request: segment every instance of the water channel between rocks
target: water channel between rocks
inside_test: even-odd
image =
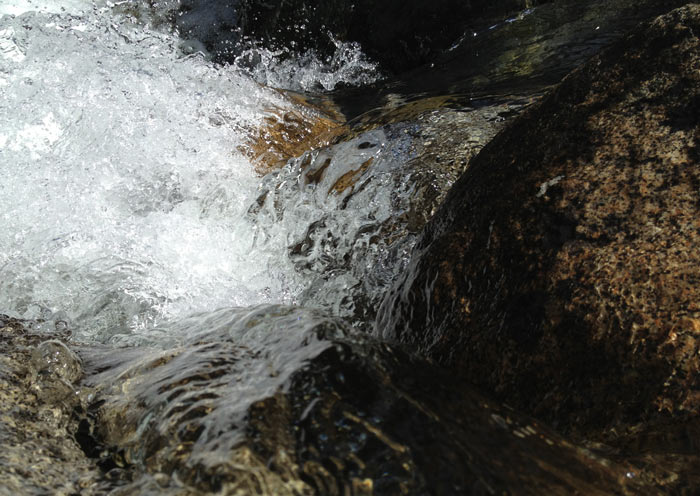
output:
[[[315,378],[316,389],[289,382],[306,363],[318,358],[361,363],[381,376],[398,360],[379,344],[347,345],[371,325],[384,293],[406,267],[418,232],[472,155],[502,127],[506,119],[528,105],[572,63],[569,59],[553,67],[549,48],[533,58],[539,69],[524,63],[516,76],[491,67],[488,76],[500,88],[491,95],[483,80],[468,71],[443,84],[446,93],[440,96],[417,71],[414,80],[379,90],[385,107],[355,119],[353,129],[333,121],[343,139],[331,146],[308,151],[262,177],[249,149],[261,129],[292,116],[333,117],[272,87],[310,92],[373,85],[381,76],[356,45],[339,43],[332,60],[308,54],[289,60],[257,47],[244,53],[244,65],[217,66],[197,51],[198,45],[155,27],[159,11],[131,2],[93,4],[79,0],[56,1],[36,7],[28,0],[11,0],[0,8],[0,313],[32,322],[33,330],[49,337],[70,331],[70,340],[83,352],[87,386],[105,397],[98,407],[104,426],[98,437],[119,447],[124,463],[166,467],[182,456],[183,444],[169,445],[168,434],[189,441],[186,468],[211,475],[236,450],[251,432],[242,429],[253,403],[304,388],[305,399],[323,390],[326,378]],[[486,417],[493,427],[530,436],[547,428],[514,423],[498,406]],[[596,465],[595,457],[542,433],[536,452],[546,460],[551,446],[563,446],[574,460]],[[556,17],[552,11],[538,20],[536,8],[490,28],[516,31],[518,22],[544,23]],[[305,494],[304,484],[259,476],[271,493]],[[372,107],[375,100],[357,97],[359,89],[340,92],[337,101],[363,111]],[[347,418],[376,435],[401,461],[406,452],[371,426],[373,419]],[[325,397],[284,407],[304,420]],[[396,488],[423,487],[405,463],[395,470],[406,470]],[[173,481],[149,480],[133,487],[146,493]],[[330,476],[320,471],[304,480],[319,490]],[[444,130],[459,125],[471,138],[446,138]],[[585,484],[586,471],[560,478],[567,484]],[[471,99],[466,88],[480,86],[478,98],[466,107],[455,109]],[[512,76],[520,82],[504,97],[503,80]],[[463,159],[444,165],[448,148]],[[199,488],[218,491],[223,483],[208,482]],[[500,478],[485,476],[483,484],[498,487]],[[601,481],[620,476],[606,467]],[[500,64],[507,65],[515,52],[506,51]],[[360,495],[365,480],[357,479],[354,491]],[[271,465],[286,463],[276,451]],[[405,105],[419,96],[437,98]],[[348,434],[348,447],[361,442]],[[116,357],[114,348],[131,346]],[[597,44],[582,38],[591,51]]]

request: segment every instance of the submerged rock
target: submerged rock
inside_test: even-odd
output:
[[[457,110],[450,108],[450,98],[437,98],[404,105],[392,112],[379,112],[349,124],[335,144],[307,152],[264,178],[256,200],[247,211],[251,221],[259,230],[259,243],[272,242],[280,233],[278,226],[285,225],[280,243],[287,247],[287,256],[307,282],[297,301],[302,305],[321,308],[334,315],[346,318],[359,327],[370,327],[383,295],[403,270],[416,236],[436,209],[453,183],[464,170],[469,160],[514,116],[531,102],[530,98]]]
[[[250,130],[246,144],[238,147],[239,151],[251,160],[259,174],[263,174],[282,167],[290,160],[312,150],[324,147],[335,141],[337,137],[347,131],[344,117],[327,101],[316,102],[305,98],[301,95],[291,92],[280,92],[288,105],[284,108],[278,107],[268,109],[270,115],[267,116],[261,126]]]
[[[510,492],[521,494],[645,494],[645,489],[636,483],[636,468],[610,462],[568,442],[539,423],[483,398],[441,368],[396,348],[353,335],[342,322],[301,308],[269,306],[246,309],[219,311],[182,327],[188,334],[177,346],[160,351],[151,349],[79,349],[86,362],[87,385],[94,386],[94,434],[111,448],[111,455],[124,473],[123,494],[162,492],[168,494],[393,494],[482,494]]]
[[[572,73],[539,104],[530,108],[484,148],[450,192],[444,204],[422,234],[408,270],[383,303],[376,330],[386,338],[401,341],[455,370],[501,399],[564,430],[598,438],[637,423],[697,416],[700,399],[699,311],[700,173],[698,145],[700,118],[700,6],[692,4],[654,20]]]

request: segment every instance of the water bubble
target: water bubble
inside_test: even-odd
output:
[[[53,378],[59,379],[71,384],[75,383],[83,376],[82,362],[78,355],[68,348],[63,342],[56,340],[49,340],[41,343],[36,347],[32,354],[32,363],[38,374],[46,374]]]

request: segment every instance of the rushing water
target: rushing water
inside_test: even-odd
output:
[[[219,493],[221,480],[232,482],[244,494],[330,493],[351,483],[359,495],[367,488],[426,487],[430,480],[461,481],[467,472],[498,487],[521,488],[522,476],[541,490],[539,477],[579,489],[590,477],[584,466],[618,484],[618,467],[610,469],[539,427],[511,422],[512,411],[503,414],[433,365],[355,332],[371,320],[385,290],[406,267],[415,238],[441,193],[466,166],[466,157],[497,132],[505,116],[520,110],[528,99],[505,106],[459,108],[459,118],[417,108],[356,135],[358,124],[341,143],[304,153],[261,178],[245,152],[262,127],[305,111],[275,87],[307,92],[375,82],[380,74],[355,44],[336,43],[336,55],[324,59],[312,51],[298,56],[250,45],[232,66],[215,65],[199,41],[177,30],[197,20],[172,21],[179,2],[54,0],[3,0],[0,7],[0,313],[30,320],[42,332],[71,330],[82,358],[71,358],[81,382],[61,384],[82,401],[93,422],[81,442],[100,441],[104,446],[82,446],[101,461],[126,460],[106,477],[129,494],[182,494],[201,489]],[[522,73],[488,73],[507,82],[553,70],[527,61],[550,60],[534,36],[532,48],[517,41],[502,63],[492,57],[499,70],[522,58]],[[377,93],[386,100],[380,112],[430,91],[417,83],[404,92],[394,84]],[[583,25],[585,54],[600,15],[562,31],[557,48]],[[527,32],[551,11],[508,20],[509,29]],[[482,74],[477,63],[455,74],[476,88],[471,71]],[[285,451],[305,453],[306,463],[298,468]],[[63,366],[40,354],[34,360],[50,360],[40,372]],[[431,476],[423,481],[412,455]],[[555,64],[555,76],[574,62]],[[272,458],[254,458],[267,449],[276,452]],[[443,91],[463,92],[462,82]],[[255,433],[268,420],[269,432]],[[471,49],[457,44],[454,53]]]
[[[292,163],[275,185],[276,203],[266,214],[252,215],[249,211],[263,191],[270,190],[270,178],[261,186],[250,162],[237,151],[272,108],[288,109],[293,106],[278,93],[255,82],[248,69],[215,66],[200,54],[185,55],[178,38],[140,24],[108,7],[81,6],[77,0],[53,4],[32,11],[30,1],[16,1],[3,5],[0,20],[0,138],[0,298],[5,313],[70,325],[81,340],[137,342],[153,329],[194,313],[264,303],[295,304],[324,267],[320,266],[310,274],[292,261],[289,248],[306,236],[309,225],[324,217],[344,198],[333,195],[316,198],[313,191],[300,191],[299,171]],[[315,72],[322,79],[310,80],[316,59],[292,75],[288,61],[275,81],[298,87],[371,76],[363,58],[352,59],[350,48],[339,46],[340,61]],[[388,201],[355,206],[372,217],[389,215]],[[362,222],[362,215],[345,211],[336,222],[340,230]],[[384,144],[378,134],[369,153],[376,155]],[[264,80],[272,78],[268,64]]]

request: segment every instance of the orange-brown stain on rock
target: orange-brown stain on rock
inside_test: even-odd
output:
[[[353,186],[358,178],[366,171],[374,160],[374,157],[371,157],[363,163],[357,170],[352,170],[344,174],[335,182],[330,190],[336,193],[340,193],[349,188]]]
[[[289,92],[283,94],[295,105],[288,108],[276,106],[267,109],[269,113],[260,127],[251,131],[245,144],[238,147],[239,151],[252,161],[257,172],[261,175],[284,166],[289,159],[301,156],[304,152],[329,145],[337,138],[349,130],[341,113],[330,106],[305,100],[302,96]]]

